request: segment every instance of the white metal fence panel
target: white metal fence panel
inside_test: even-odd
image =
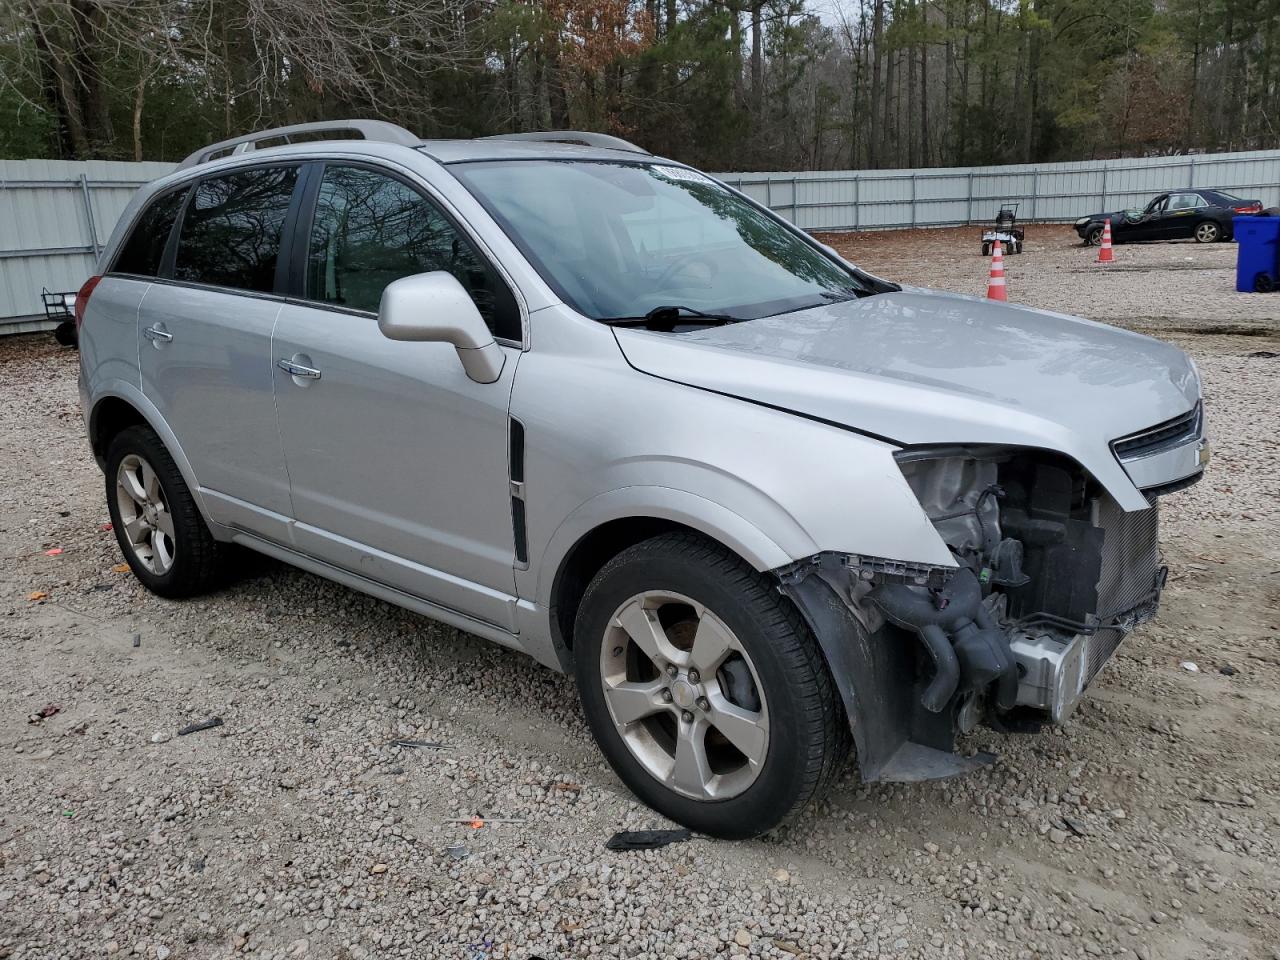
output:
[[[1021,219],[1067,222],[1085,214],[1140,205],[1155,193],[1190,186],[1222,189],[1261,199],[1265,206],[1280,206],[1280,150],[1242,153],[986,167],[903,170],[730,173],[719,176],[806,230],[846,230],[957,225],[991,220],[1002,202],[1017,201]],[[172,164],[86,161],[0,161],[0,333],[42,327],[41,290],[76,290],[92,270],[95,257],[137,187],[174,169]]]
[[[1018,202],[1020,219],[1067,222],[1086,214],[1143,205],[1153,194],[1185,187],[1217,188],[1261,199],[1265,206],[1280,206],[1280,150],[1241,153],[981,167],[904,170],[732,173],[718,176],[807,230],[849,230],[954,225],[991,220],[1003,201]]]
[[[132,195],[140,185],[172,171],[173,164],[97,161],[13,160],[0,162],[0,333],[43,328],[42,289],[58,292],[76,290],[92,272],[95,259]]]

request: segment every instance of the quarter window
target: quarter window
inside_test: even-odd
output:
[[[306,293],[309,300],[364,311],[377,312],[384,287],[402,277],[441,270],[451,272],[465,287],[494,335],[519,341],[521,335],[518,311],[513,295],[491,265],[480,256],[473,245],[429,199],[412,187],[381,173],[358,167],[328,166],[318,193],[309,242]]]
[[[165,248],[187,192],[185,187],[154,200],[137,221],[130,235],[123,245],[114,265],[113,272],[144,276],[156,276],[159,272]]]
[[[283,225],[298,174],[295,167],[244,170],[208,179],[198,185],[183,217],[175,263],[174,279],[259,292],[271,292],[274,288]]]

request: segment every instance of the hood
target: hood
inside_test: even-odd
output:
[[[630,365],[648,374],[828,421],[902,445],[1001,444],[1052,449],[1071,456],[1089,470],[1127,510],[1147,506],[1113,455],[1109,442],[1187,412],[1199,398],[1199,380],[1189,359],[1181,350],[1155,339],[1083,319],[975,298],[918,289],[904,290],[696,332],[669,334],[618,328],[615,335]]]
[[[1127,220],[1127,211],[1123,210],[1118,211],[1102,212],[1077,217],[1073,224],[1085,219],[1100,222],[1108,218],[1112,220],[1113,227],[1118,221]],[[1130,208],[1141,211],[1143,208]]]

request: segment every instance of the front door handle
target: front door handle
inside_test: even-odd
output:
[[[291,359],[282,359],[277,362],[278,367],[295,378],[311,380],[317,380],[321,378],[321,371],[317,369],[303,364]]]
[[[143,335],[158,346],[161,343],[167,343],[173,340],[173,335],[166,330],[162,323],[143,329]]]

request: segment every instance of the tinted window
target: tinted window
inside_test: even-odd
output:
[[[1170,210],[1176,210],[1197,208],[1206,205],[1199,194],[1185,193],[1172,195],[1170,199]]]
[[[122,247],[113,268],[113,272],[150,276],[157,275],[168,239],[187,193],[186,187],[177,191],[167,194],[153,201],[138,220],[132,232]]]
[[[297,168],[266,168],[242,171],[210,179],[198,184],[182,220],[174,273],[174,279],[263,292],[273,291],[283,223],[297,176]]]
[[[306,287],[308,299],[376,313],[384,287],[397,279],[420,273],[444,270],[453,274],[466,288],[491,330],[498,336],[518,340],[521,336],[518,312],[510,290],[468,240],[426,196],[395,179],[367,169],[333,166],[326,168],[317,199],[309,245]]]

